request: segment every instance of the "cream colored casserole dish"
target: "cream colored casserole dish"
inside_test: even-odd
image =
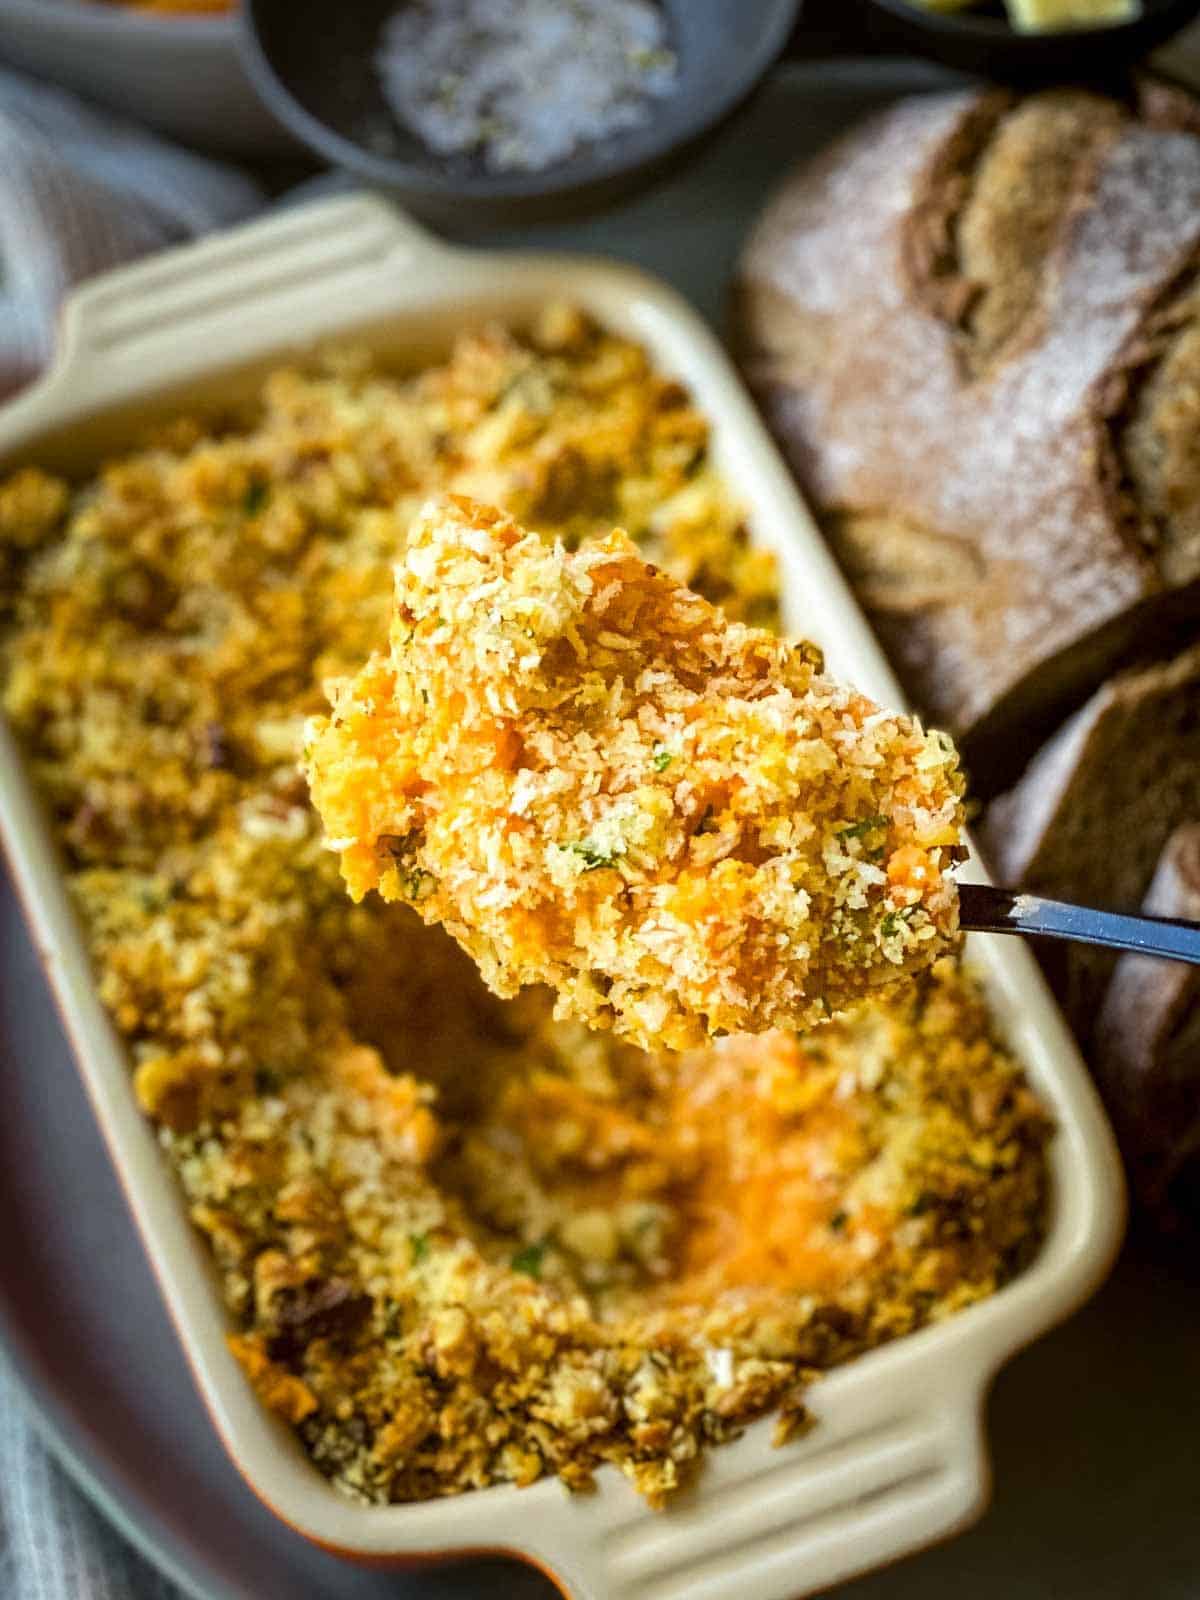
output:
[[[981,1412],[990,1377],[1008,1356],[1075,1308],[1100,1280],[1119,1241],[1123,1210],[1121,1173],[1107,1126],[1074,1047],[1027,951],[1007,941],[979,942],[973,953],[1002,1031],[1059,1125],[1051,1150],[1053,1197],[1045,1245],[1030,1268],[989,1300],[834,1371],[810,1391],[816,1427],[799,1442],[772,1450],[770,1418],[712,1454],[697,1483],[656,1514],[610,1469],[594,1493],[572,1496],[554,1479],[411,1505],[368,1507],[343,1499],[304,1457],[299,1444],[258,1402],[225,1344],[226,1322],[202,1247],[131,1089],[125,1052],[98,1000],[51,841],[10,733],[0,726],[0,822],[13,869],[104,1133],[197,1382],[230,1455],[254,1491],[300,1533],[348,1555],[376,1562],[487,1549],[511,1551],[543,1567],[578,1600],[780,1599],[821,1588],[955,1531],[981,1513],[989,1480]],[[755,537],[777,552],[787,625],[824,645],[832,668],[885,704],[901,705],[901,694],[716,340],[672,291],[630,269],[588,259],[463,253],[434,242],[382,201],[359,197],[322,202],[102,278],[70,300],[55,368],[0,417],[0,448],[6,468],[26,460],[78,475],[122,447],[154,416],[246,391],[281,355],[344,335],[408,366],[443,356],[456,329],[494,317],[516,323],[567,294],[607,326],[646,345],[659,368],[682,381],[712,425],[715,464],[745,503]]]

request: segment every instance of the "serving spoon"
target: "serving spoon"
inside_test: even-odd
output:
[[[982,884],[964,883],[959,886],[960,926],[966,931],[1005,933],[1072,941],[1200,965],[1200,923],[1140,914],[1127,914],[1087,908]]]

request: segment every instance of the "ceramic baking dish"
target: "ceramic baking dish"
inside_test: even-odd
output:
[[[206,1260],[151,1131],[135,1107],[124,1050],[98,1000],[48,832],[9,731],[0,727],[0,818],[13,870],[109,1148],[198,1385],[231,1456],[255,1492],[295,1528],[324,1545],[370,1561],[489,1549],[512,1551],[542,1566],[578,1600],[785,1600],[891,1559],[968,1524],[985,1504],[989,1472],[980,1416],[990,1378],[1004,1359],[1078,1305],[1105,1273],[1120,1236],[1124,1193],[1109,1130],[1072,1043],[1029,955],[1013,941],[977,942],[974,954],[1007,1037],[1060,1124],[1052,1149],[1054,1201],[1046,1245],[1029,1271],[986,1303],[836,1370],[811,1391],[817,1427],[800,1442],[772,1450],[770,1419],[712,1455],[696,1485],[663,1514],[650,1512],[616,1471],[604,1470],[595,1493],[572,1497],[555,1480],[404,1507],[365,1507],[341,1498],[308,1462],[289,1431],[261,1409],[225,1346],[226,1322]],[[682,379],[713,424],[715,459],[746,502],[755,537],[779,552],[789,626],[821,641],[833,667],[885,703],[901,704],[901,694],[716,339],[672,291],[635,271],[595,259],[461,253],[433,241],[381,200],[355,196],[322,201],[98,279],[68,303],[54,370],[0,416],[0,455],[79,473],[130,442],[149,419],[181,404],[195,408],[250,385],[269,364],[305,345],[346,335],[408,365],[443,355],[455,328],[494,316],[519,322],[549,298],[570,295],[611,327],[646,343],[660,367]]]

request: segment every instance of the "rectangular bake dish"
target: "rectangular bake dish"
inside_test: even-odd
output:
[[[1059,1126],[1051,1151],[1053,1195],[1046,1240],[1032,1266],[988,1301],[834,1371],[810,1392],[817,1426],[798,1443],[772,1450],[770,1418],[710,1456],[697,1484],[655,1514],[614,1471],[602,1472],[596,1492],[572,1497],[554,1480],[410,1505],[367,1507],[343,1499],[310,1464],[289,1431],[262,1408],[225,1345],[226,1317],[175,1184],[132,1094],[126,1053],[98,999],[48,831],[10,731],[0,726],[0,828],[36,942],[50,974],[94,1107],[196,1380],[231,1457],[255,1493],[301,1533],[347,1555],[377,1562],[489,1549],[509,1551],[542,1566],[577,1600],[778,1600],[821,1588],[966,1526],[984,1507],[989,1479],[981,1413],[990,1377],[1008,1356],[1075,1308],[1105,1273],[1121,1234],[1124,1190],[1109,1130],[1073,1044],[1028,952],[1009,941],[978,942],[973,954],[1001,1029]],[[29,460],[76,476],[130,442],[147,421],[185,405],[190,411],[248,388],[283,355],[346,335],[406,367],[443,356],[455,329],[494,317],[519,324],[549,300],[569,296],[606,325],[643,343],[660,369],[682,380],[712,425],[714,462],[745,504],[755,538],[777,551],[787,624],[824,645],[832,668],[887,705],[903,697],[715,338],[673,292],[631,269],[584,258],[463,253],[429,239],[382,200],[356,196],[320,202],[96,280],[67,304],[55,368],[0,416],[0,451],[5,469]]]

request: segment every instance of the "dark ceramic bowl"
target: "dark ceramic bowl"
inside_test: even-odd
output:
[[[998,5],[987,12],[934,12],[906,0],[862,0],[871,31],[881,44],[930,57],[954,69],[1011,81],[1088,80],[1118,77],[1200,14],[1200,0],[1142,0],[1142,16],[1128,22],[1052,33],[1026,34],[1011,28]]]
[[[493,174],[472,158],[437,156],[396,122],[385,101],[373,62],[382,25],[397,8],[398,0],[358,0],[338,7],[325,0],[245,0],[242,9],[242,47],[246,66],[269,108],[301,139],[324,158],[389,191],[414,210],[436,217],[470,216],[482,220],[516,220],[588,208],[650,178],[715,130],[747,97],[785,45],[795,23],[799,0],[663,0],[671,43],[678,59],[679,82],[670,95],[655,103],[646,125],[590,146],[541,173]]]

